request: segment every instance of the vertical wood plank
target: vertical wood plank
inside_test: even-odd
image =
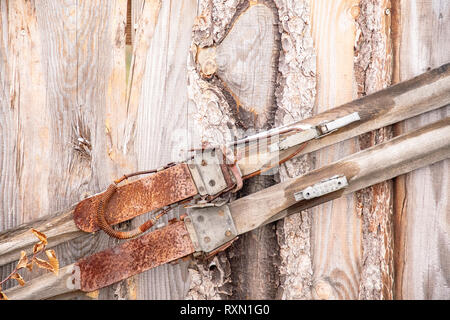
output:
[[[17,190],[18,184],[18,176],[16,168],[16,162],[18,154],[17,147],[18,115],[14,108],[12,99],[13,95],[13,88],[11,84],[11,74],[15,68],[14,60],[11,60],[9,56],[9,28],[8,5],[7,0],[2,0],[0,4],[0,84],[1,88],[0,93],[0,171],[0,208],[0,231],[11,228],[21,223],[18,219],[19,205],[19,199]]]
[[[439,163],[415,171],[404,176],[396,186],[397,202],[395,228],[396,237],[395,248],[396,286],[395,299],[450,299],[449,277],[450,271],[450,243],[448,234],[450,227],[449,221],[450,205],[449,197],[450,185],[450,161],[446,160]],[[430,0],[407,1],[401,0],[401,30],[399,60],[399,80],[404,81],[428,70],[450,61],[450,2],[443,0]],[[403,129],[408,131],[448,116],[450,112],[449,106],[404,122]]]
[[[312,297],[320,299],[356,299],[358,294],[361,266],[361,218],[356,214],[355,201],[353,194],[320,206],[312,210],[311,248],[313,260],[313,282]],[[317,55],[317,89],[316,112],[319,113],[333,107],[352,100],[356,95],[353,76],[354,72],[354,49],[356,34],[355,18],[357,18],[359,1],[353,0],[327,1],[310,1],[312,21],[312,35]],[[338,145],[327,148],[316,153],[313,160],[316,167],[324,165],[356,151],[355,138]]]
[[[145,56],[145,71],[142,75],[142,84],[136,116],[134,150],[136,154],[137,166],[138,170],[155,168],[170,162],[184,160],[179,150],[186,150],[188,146],[187,133],[187,79],[186,64],[190,42],[191,31],[197,8],[196,1],[171,1],[162,1],[153,37],[150,40],[148,50]],[[181,263],[176,265],[168,264],[143,273],[137,277],[137,299],[183,299],[189,287],[187,268],[185,264]],[[146,217],[141,217],[135,222],[136,226],[144,221]],[[163,220],[167,222],[167,217]],[[178,213],[174,212],[172,216]]]

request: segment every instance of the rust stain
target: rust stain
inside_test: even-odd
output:
[[[186,164],[179,164],[146,177],[117,188],[115,195],[111,198],[105,211],[105,217],[110,226],[128,220],[145,213],[186,199],[195,196],[198,192]],[[86,232],[93,232],[100,229],[97,225],[96,214],[99,202],[103,193],[81,201],[74,210],[74,220],[78,228]]]
[[[158,266],[181,258],[190,255],[195,251],[189,235],[184,223],[179,221],[133,240],[128,241],[116,247],[105,250],[83,259],[76,263],[81,272],[80,281],[81,290],[85,292],[91,292],[125,279],[137,274]]]

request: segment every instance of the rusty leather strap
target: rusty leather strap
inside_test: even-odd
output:
[[[112,225],[128,220],[145,213],[189,198],[199,194],[186,163],[182,163],[155,173],[149,176],[118,187],[116,194],[110,200],[105,214],[107,222]],[[99,230],[96,220],[96,214],[99,200],[102,194],[99,194],[81,201],[75,208],[73,218],[75,223],[80,230],[87,232],[93,232]]]
[[[194,248],[187,230],[184,223],[179,221],[147,234],[135,239],[126,242],[116,247],[105,250],[80,260],[76,264],[80,269],[80,286],[82,291],[88,292],[96,290],[125,279],[137,274],[166,263],[173,261],[191,254],[195,252]]]

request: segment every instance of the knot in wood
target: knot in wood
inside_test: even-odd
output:
[[[314,298],[322,300],[326,300],[330,299],[333,290],[331,284],[327,281],[324,280],[320,280],[315,283],[313,290]]]

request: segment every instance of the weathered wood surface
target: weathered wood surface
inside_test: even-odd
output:
[[[70,189],[64,194],[52,194],[52,206],[27,205],[22,211],[34,214],[29,220],[34,220],[50,209],[62,209],[63,203],[67,207],[88,195],[102,190],[114,178],[124,173],[160,165],[174,160],[171,150],[186,149],[188,143],[179,139],[185,133],[180,122],[185,117],[186,103],[182,101],[182,91],[186,92],[185,64],[189,43],[191,26],[198,5],[194,2],[133,1],[133,49],[128,88],[126,83],[125,52],[125,25],[128,1],[119,1],[108,6],[97,3],[103,9],[97,13],[96,3],[86,8],[75,5],[44,10],[45,5],[36,5],[36,11],[44,15],[28,20],[33,24],[37,21],[45,26],[55,23],[62,30],[55,37],[53,29],[36,30],[32,40],[39,40],[41,32],[52,41],[47,50],[58,49],[46,59],[40,56],[41,47],[36,46],[36,67],[42,64],[48,69],[54,65],[59,68],[50,68],[48,89],[23,83],[20,88],[31,87],[31,91],[21,90],[22,94],[34,96],[35,118],[43,122],[42,126],[48,126],[50,119],[42,116],[47,109],[60,110],[63,119],[67,119],[67,123],[60,123],[59,130],[62,136],[36,135],[39,124],[34,120],[31,124],[14,121],[14,115],[7,114],[1,121],[9,120],[5,129],[18,124],[27,127],[26,133],[33,139],[57,139],[62,147],[74,142],[72,159],[63,162],[58,156],[66,156],[63,150],[53,150],[57,155],[53,163],[57,166],[48,165],[47,171],[56,170],[62,175],[69,164],[72,179],[58,177],[56,183],[49,183],[45,171],[37,170],[30,173],[42,180],[42,186],[30,180],[25,186],[41,192],[29,192],[36,200],[49,202],[46,195],[47,185],[58,190],[66,190],[57,183],[69,183]],[[179,266],[166,266],[139,277],[113,286],[96,294],[97,298],[181,298],[185,290],[182,284],[187,282],[186,275]],[[57,252],[63,264],[118,242],[98,233],[97,235],[63,244]],[[21,202],[9,199],[13,193],[2,187],[2,194],[6,194],[9,204],[2,212],[2,221],[20,216],[21,212],[11,212],[12,206],[25,207]],[[37,148],[43,144],[29,140],[38,161],[23,161],[16,164],[26,163],[27,173],[31,164],[37,165],[43,155],[50,154],[51,150]],[[22,37],[20,26],[15,28],[7,17],[6,2],[2,1],[2,21],[5,26],[10,22],[11,35]],[[48,103],[37,99],[47,91],[51,97],[56,94],[61,96],[61,102],[53,100]],[[14,166],[10,168],[11,174],[1,174],[13,182],[7,185],[12,190],[18,186],[14,182]],[[16,135],[10,134],[6,150],[13,150]],[[9,47],[2,51],[3,60],[13,61]],[[9,164],[17,158],[2,152],[3,161]],[[27,220],[18,220],[15,224],[7,221],[4,230]],[[8,32],[3,32],[2,45],[8,44]],[[61,107],[71,110],[73,116],[67,117]],[[20,65],[2,63],[2,67],[16,68]],[[34,52],[24,47],[19,51],[25,54]],[[30,80],[29,76],[15,77],[11,79]],[[142,290],[135,290],[140,278]],[[58,86],[65,79],[70,82],[63,86]],[[164,153],[160,151],[160,146],[168,146]],[[11,112],[5,105],[1,112]],[[180,130],[177,137],[171,128]],[[179,50],[185,41],[185,51]],[[14,92],[8,87],[3,92]],[[42,73],[33,72],[37,78]],[[46,18],[48,13],[57,15]],[[46,82],[35,80],[34,84]],[[10,79],[4,79],[5,86]],[[15,19],[19,24],[24,20]],[[19,8],[18,12],[28,12]],[[20,101],[27,102],[24,96]],[[122,228],[130,227],[125,223]],[[96,13],[93,17],[90,10]],[[32,90],[40,93],[35,95]]]
[[[395,299],[450,299],[449,277],[450,273],[450,244],[449,240],[450,184],[450,160],[440,162],[413,172],[398,180],[396,188],[397,200],[395,216],[395,265],[396,269],[395,280],[396,285],[395,294]],[[401,14],[399,44],[399,80],[404,81],[430,68],[450,61],[450,2],[443,0],[424,1],[426,0],[411,1],[401,0],[398,4]],[[408,130],[450,115],[450,106],[425,115],[407,121],[400,127],[400,131]]]
[[[7,293],[8,299],[15,300],[42,300],[72,293],[76,293],[75,297],[83,293],[79,292],[80,287],[79,274],[80,270],[73,264],[69,264],[59,270],[58,276],[52,273],[45,274],[29,281],[23,286],[18,285],[6,291]]]
[[[257,4],[243,12],[236,20],[226,36],[217,47],[215,61],[217,65],[216,75],[236,100],[237,104],[235,113],[242,124],[249,128],[259,129],[268,127],[273,115],[276,68],[274,68],[278,63],[278,51],[276,43],[278,37],[277,22],[272,9],[264,4]],[[249,112],[248,118],[241,116],[245,111]]]
[[[390,0],[255,1],[237,0],[227,4],[222,0],[200,1],[132,1],[134,50],[127,88],[125,64],[125,28],[127,0],[106,3],[50,2],[35,3],[0,0],[0,143],[0,231],[68,207],[85,197],[104,189],[112,179],[123,173],[159,165],[178,158],[185,141],[206,141],[215,143],[249,134],[246,129],[264,128],[308,117],[313,112],[319,112],[389,85],[390,46],[397,50],[392,68],[394,81],[404,80],[448,61],[448,5],[444,0],[420,1],[392,0],[393,10],[389,13]],[[395,282],[392,288],[390,217],[386,210],[390,205],[388,184],[367,191],[359,198],[351,196],[292,217],[273,228],[253,234],[249,247],[260,257],[247,259],[241,254],[232,270],[229,256],[223,254],[192,273],[190,298],[232,297],[238,283],[253,283],[233,297],[258,297],[305,298],[391,298],[394,289],[396,298],[448,298],[448,244],[445,227],[448,198],[448,160],[396,180]],[[190,287],[185,266],[166,266],[94,294],[98,298],[181,298]],[[361,139],[354,139],[317,153],[310,161],[300,158],[282,170],[282,175],[293,176],[321,166],[383,139],[388,131],[380,131]],[[63,266],[78,258],[116,243],[99,233],[58,245],[57,252]],[[238,278],[237,267],[250,270],[253,261],[271,265],[249,282]],[[448,108],[406,123],[403,129],[408,130],[448,115]],[[252,28],[256,33],[241,45],[228,39],[242,37],[240,20],[254,26],[259,23],[266,28]],[[210,51],[192,55],[197,48],[219,47],[217,65],[209,63]],[[270,37],[257,36],[274,29],[273,40],[280,36],[280,43],[263,51],[260,46],[270,46]],[[401,25],[392,25],[393,44],[388,43],[391,14],[396,22],[401,14]],[[186,67],[192,24],[194,45]],[[281,256],[270,250],[268,244],[281,247]],[[234,74],[242,83],[226,86]],[[247,59],[253,54],[263,55],[260,61]],[[0,275],[8,274],[13,266],[4,266]],[[223,81],[210,80],[216,70]],[[258,67],[241,74],[248,68],[250,60]],[[162,145],[171,147],[176,154],[163,150]],[[278,272],[281,277],[270,278],[271,272]],[[271,60],[271,68],[262,62]],[[373,205],[380,199],[382,207]]]
[[[33,228],[42,232],[46,235],[49,243],[48,247],[53,247],[64,242],[85,236],[86,234],[77,228],[73,219],[73,209],[68,210],[52,216],[46,216],[41,219],[35,220],[29,223],[22,224],[16,228],[10,229],[0,234],[0,266],[17,260],[22,250],[26,251],[27,255],[33,253],[33,247],[36,242],[36,237],[29,231]]]
[[[311,287],[304,290],[312,290],[312,297],[318,299],[357,299],[360,281],[362,236],[361,231],[361,218],[356,213],[356,200],[353,194],[313,209],[311,217],[311,248],[312,270],[313,274]],[[353,100],[356,96],[354,84],[354,47],[356,40],[356,24],[355,20],[359,11],[358,1],[352,0],[342,0],[330,2],[323,1],[310,1],[312,21],[312,34],[317,56],[317,95],[315,112],[321,112],[328,109],[333,105],[337,105]],[[335,146],[330,147],[317,153],[314,157],[314,166],[319,167],[357,151],[357,142],[353,139]]]
[[[46,1],[37,3],[24,1],[1,1],[1,15],[2,35],[0,49],[2,74],[1,85],[1,140],[2,148],[0,153],[1,173],[1,230],[7,229],[69,207],[81,199],[104,188],[113,177],[116,164],[108,156],[107,147],[110,142],[105,127],[108,112],[119,113],[123,107],[124,95],[123,85],[125,70],[121,71],[124,63],[121,59],[123,40],[120,35],[124,25],[126,1],[118,1],[105,3],[93,2],[79,3],[75,1],[61,2]],[[56,252],[62,266],[86,254],[109,246],[114,243],[102,234],[92,235],[58,246]],[[110,289],[101,292],[103,297],[110,297]],[[0,274],[4,277],[11,267],[5,267]]]

